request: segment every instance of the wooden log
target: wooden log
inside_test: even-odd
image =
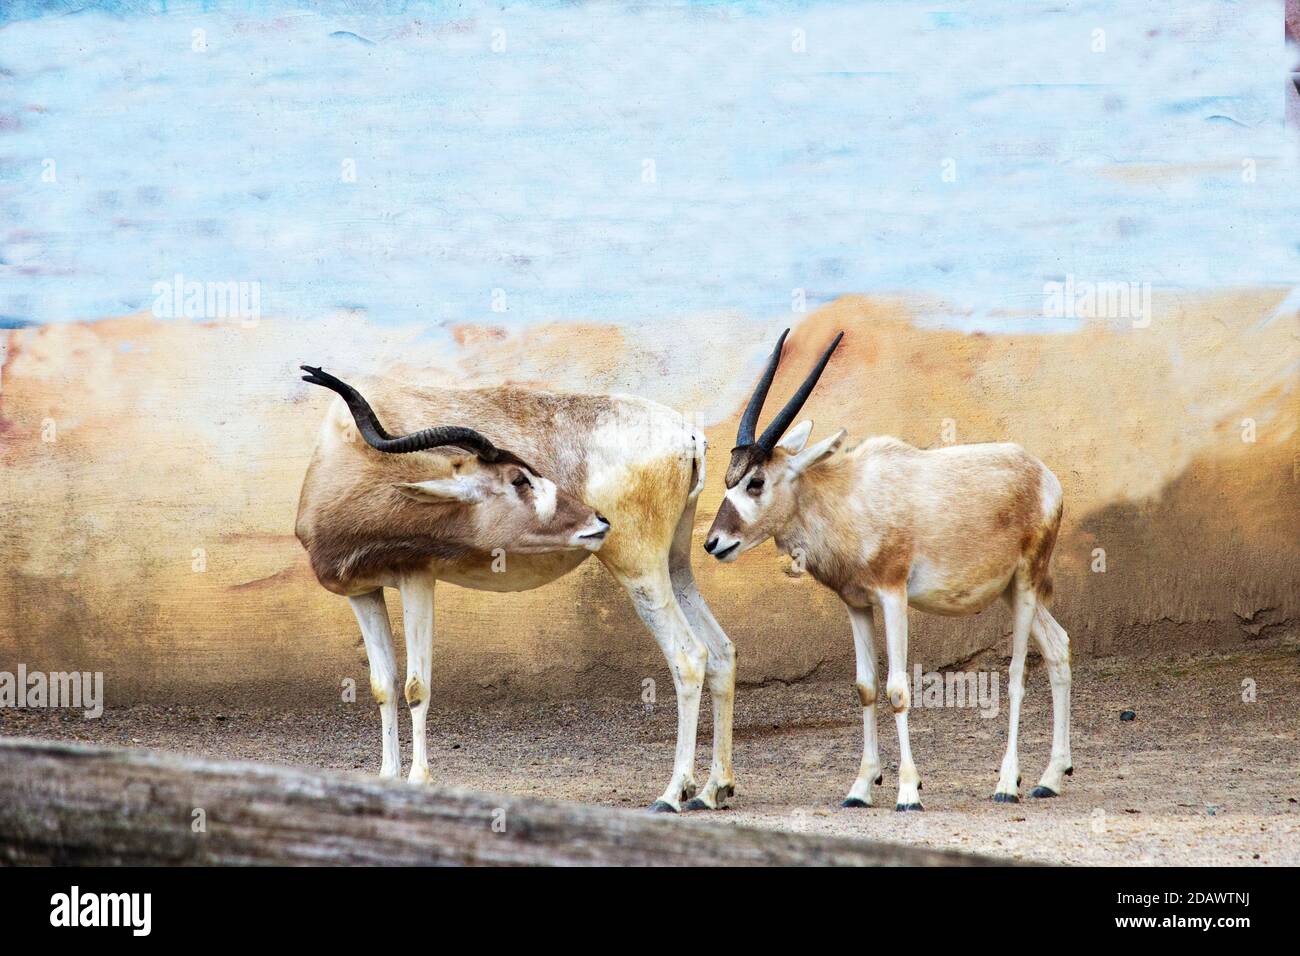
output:
[[[157,752],[12,738],[0,740],[0,862],[11,864],[140,865],[850,865],[982,865],[999,861],[957,853],[858,840],[756,829],[702,820],[695,816],[667,817],[594,806],[480,793],[452,787],[418,787],[374,777],[241,762],[208,761]]]

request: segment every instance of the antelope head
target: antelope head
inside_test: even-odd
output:
[[[794,514],[800,476],[836,451],[846,434],[843,430],[808,447],[807,443],[813,424],[807,419],[785,434],[803,406],[844,334],[840,332],[793,396],[758,438],[754,438],[758,419],[779,364],[788,329],[781,336],[742,417],[725,480],[728,491],[706,537],[705,550],[719,560],[728,563],[782,529]]]
[[[319,368],[303,365],[303,380],[333,390],[345,400],[360,434],[370,447],[387,454],[405,454],[431,450],[439,453],[428,458],[429,477],[422,481],[393,483],[393,494],[438,509],[429,515],[442,542],[450,547],[487,552],[500,548],[508,552],[534,554],[570,550],[598,551],[610,527],[608,520],[577,498],[563,491],[512,452],[499,448],[476,430],[461,426],[435,426],[403,436],[393,436],[384,429],[368,402],[354,388]]]

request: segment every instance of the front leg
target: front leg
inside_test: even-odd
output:
[[[910,706],[910,695],[906,673],[908,642],[907,619],[907,598],[905,586],[889,589],[883,589],[877,593],[876,598],[882,609],[887,643],[888,671],[886,691],[894,713],[899,740],[899,786],[896,811],[923,810],[919,797],[920,779],[914,764],[910,746],[907,717]]]
[[[392,633],[382,588],[364,594],[350,597],[349,600],[362,632],[370,669],[370,683],[372,694],[380,709],[382,732],[382,761],[380,774],[384,777],[398,777],[400,770],[400,751],[396,713],[398,689],[398,681]]]
[[[412,718],[412,763],[408,779],[413,783],[425,783],[433,780],[428,765],[426,734],[426,721],[430,698],[431,664],[434,618],[434,595],[435,579],[423,571],[401,576],[399,588],[402,600],[407,654],[407,676],[405,694]]]
[[[880,763],[877,744],[876,701],[877,697],[876,656],[873,629],[872,608],[858,608],[850,606],[848,610],[854,639],[856,658],[856,690],[862,709],[864,741],[863,755],[858,775],[841,806],[848,808],[871,807],[871,786],[881,782]]]

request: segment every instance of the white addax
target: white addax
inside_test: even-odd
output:
[[[1046,608],[1051,592],[1050,561],[1062,514],[1061,485],[1044,465],[1014,444],[961,445],[923,451],[891,437],[872,438],[842,453],[843,430],[809,446],[812,422],[790,427],[844,333],[839,334],[799,390],[758,439],[754,437],[756,422],[781,357],[783,334],[743,416],[726,479],[727,492],[705,541],[706,552],[727,563],[771,536],[781,551],[798,556],[808,573],[841,596],[848,609],[857,658],[856,683],[863,714],[864,750],[859,772],[843,806],[870,806],[872,785],[882,781],[876,734],[877,691],[874,608],[881,609],[889,667],[885,691],[894,714],[900,746],[897,810],[921,810],[920,785],[908,737],[909,688],[907,679],[908,607],[943,615],[974,615],[1002,596],[1014,612],[1009,678],[1010,729],[994,800],[1018,803],[1020,779],[1017,740],[1028,638],[1032,633],[1046,661],[1053,694],[1053,738],[1051,759],[1032,796],[1055,797],[1072,769],[1069,732],[1070,665],[1068,636]]]

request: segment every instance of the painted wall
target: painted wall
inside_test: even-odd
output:
[[[1004,13],[972,4],[614,5],[325,5],[310,13],[270,1],[221,4],[7,3],[0,24],[0,658],[0,668],[104,670],[110,700],[336,695],[340,679],[364,675],[363,650],[347,605],[317,587],[292,533],[297,491],[326,398],[296,378],[297,363],[439,384],[521,383],[567,390],[637,392],[697,416],[713,446],[698,532],[712,519],[739,410],[777,331],[796,327],[774,394],[785,393],[836,329],[849,334],[808,408],[821,435],[842,424],[857,436],[890,432],[913,442],[1017,440],[1045,461],[1066,486],[1065,528],[1056,552],[1057,609],[1080,654],[1227,644],[1295,628],[1300,599],[1297,233],[1300,193],[1280,4],[1024,4]],[[550,589],[507,597],[442,588],[434,679],[442,699],[634,692],[664,664],[618,589],[593,561]],[[850,674],[851,642],[839,604],[766,546],[723,568],[696,552],[701,588],[738,644],[742,682]],[[927,668],[962,660],[1003,640],[1001,610],[967,621],[915,616],[913,648]],[[1135,304],[1100,315],[1059,307],[1054,290],[1104,282],[1137,289]],[[185,282],[244,284],[244,313],[218,316],[202,294],[192,315]]]
[[[327,693],[344,677],[364,674],[359,637],[346,603],[317,586],[292,532],[298,486],[327,398],[292,374],[295,364],[324,350],[326,367],[382,367],[401,380],[478,383],[501,381],[633,391],[690,408],[723,394],[731,411],[708,424],[710,481],[701,501],[698,540],[714,512],[745,391],[777,329],[696,340],[688,322],[638,332],[613,326],[554,324],[519,332],[474,326],[451,330],[462,343],[454,356],[419,341],[419,331],[375,327],[351,318],[310,327],[267,320],[252,330],[142,318],[11,331],[6,342],[0,609],[5,656],[33,667],[104,670],[111,693],[175,696]],[[798,324],[774,392],[786,395],[835,329],[849,333],[808,408],[821,434],[842,424],[858,435],[892,433],[919,444],[936,444],[947,422],[961,441],[1016,439],[1041,457],[1062,479],[1068,504],[1056,558],[1057,607],[1079,653],[1147,651],[1231,643],[1294,627],[1300,609],[1295,308],[1276,293],[1241,292],[1203,298],[1159,297],[1149,329],[1003,336],[916,328],[902,303],[849,297]],[[435,680],[443,697],[480,699],[503,694],[635,693],[642,677],[659,675],[663,663],[620,589],[594,561],[547,589],[507,596],[441,588]],[[851,642],[839,603],[806,577],[794,577],[768,544],[726,567],[696,554],[701,589],[739,646],[742,681],[848,673]],[[915,617],[913,648],[927,667],[951,663],[1000,642],[1007,623],[1000,609],[970,620]],[[352,341],[347,359],[313,342]],[[52,421],[57,441],[41,438]]]

